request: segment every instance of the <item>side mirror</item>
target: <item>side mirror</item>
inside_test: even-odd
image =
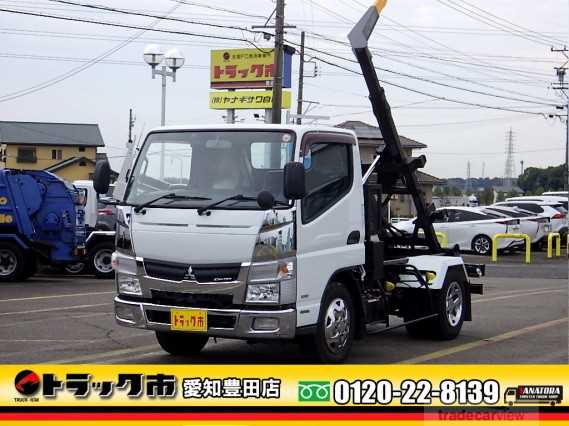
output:
[[[108,192],[110,185],[111,173],[111,169],[110,165],[108,161],[97,161],[94,174],[93,184],[95,191],[99,194],[105,194]]]
[[[288,162],[284,168],[284,195],[287,199],[298,200],[303,198],[306,194],[305,179],[306,179],[305,170],[303,163],[297,162]]]
[[[272,209],[273,208],[275,204],[275,200],[273,195],[268,191],[263,191],[258,194],[257,198],[257,202],[261,209],[266,210]]]

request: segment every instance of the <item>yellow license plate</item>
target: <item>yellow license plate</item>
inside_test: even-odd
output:
[[[207,311],[201,310],[176,310],[174,309],[170,311],[171,317],[171,330],[182,331],[207,332],[208,328],[207,321]]]

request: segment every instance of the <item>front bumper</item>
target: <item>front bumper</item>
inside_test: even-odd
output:
[[[296,310],[292,308],[280,310],[214,309],[196,308],[208,312],[208,330],[206,334],[213,337],[221,337],[243,339],[291,339],[295,337],[296,323]],[[119,295],[114,299],[115,309],[115,316],[117,323],[124,326],[161,331],[170,331],[170,310],[175,309],[191,309],[193,308],[161,305],[149,303],[123,300]],[[256,320],[269,319],[276,320],[276,326],[270,330],[260,329],[255,326]]]

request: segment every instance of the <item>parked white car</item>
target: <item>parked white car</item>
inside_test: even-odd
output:
[[[457,247],[462,251],[472,251],[480,255],[489,255],[492,250],[492,237],[497,234],[504,233],[520,233],[520,219],[509,219],[493,214],[479,211],[479,208],[461,207],[438,208],[433,215],[433,224],[436,231],[446,234],[449,248]],[[517,247],[525,242],[521,239],[514,239],[509,238],[497,240],[498,250]],[[415,219],[393,225],[398,229],[407,232],[413,232]]]
[[[534,201],[552,204],[560,204],[566,209],[564,210],[569,210],[569,200],[567,196],[559,195],[542,195],[540,196],[524,196],[507,198],[506,201]]]
[[[520,233],[529,235],[534,246],[541,246],[541,245],[547,237],[551,230],[550,218],[544,216],[540,216],[534,213],[514,208],[502,206],[487,206],[479,208],[484,212],[486,212],[506,218],[518,218],[520,221]]]
[[[512,200],[503,202],[495,203],[494,206],[500,206],[513,207],[527,211],[532,212],[541,216],[549,217],[551,225],[551,231],[566,235],[568,230],[567,215],[567,211],[561,204],[548,202],[536,201],[531,201],[527,199],[521,200]]]

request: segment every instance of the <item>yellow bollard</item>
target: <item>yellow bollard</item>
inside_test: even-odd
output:
[[[547,258],[552,258],[553,256],[553,241],[555,238],[556,244],[556,257],[560,257],[561,255],[561,237],[559,233],[549,233],[548,237]]]
[[[435,233],[439,242],[442,248],[447,248],[448,244],[448,238],[445,232],[437,232]],[[569,248],[569,243],[568,246]]]
[[[492,261],[497,262],[498,253],[497,242],[498,239],[507,238],[514,238],[516,239],[521,238],[525,240],[525,263],[531,263],[531,238],[526,234],[497,234],[492,237]]]

